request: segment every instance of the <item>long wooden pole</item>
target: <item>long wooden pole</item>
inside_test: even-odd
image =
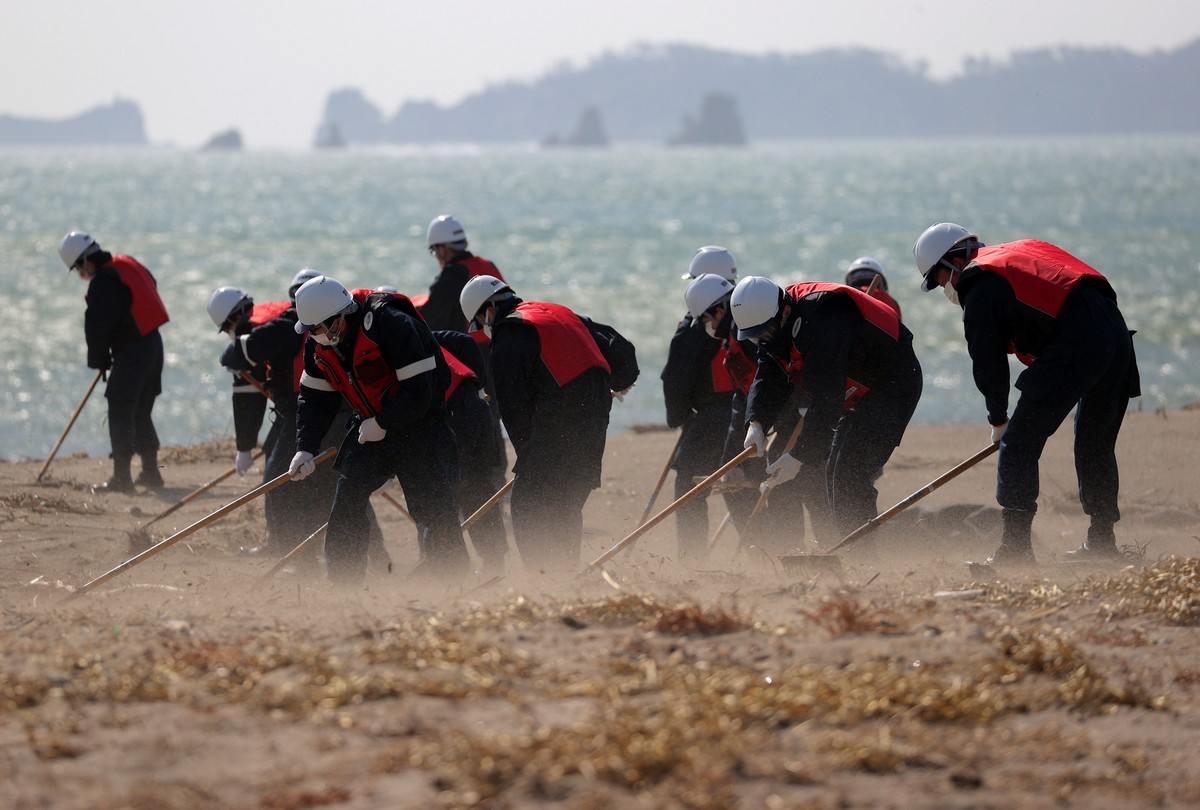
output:
[[[382,489],[378,491],[382,497],[402,513],[407,518],[415,524],[416,524],[416,520],[400,501],[388,492]]]
[[[192,492],[186,495],[167,509],[144,524],[141,528],[145,528],[173,513],[202,494],[231,476],[236,472],[236,465]],[[259,448],[252,456],[252,462],[263,456],[263,451]]]
[[[75,599],[118,575],[171,546],[269,491],[291,480],[291,473],[285,473],[263,484],[176,533],[83,585],[67,598]],[[320,463],[337,454],[337,447],[331,447],[313,459],[313,463]]]
[[[259,578],[258,583],[260,584],[270,578],[285,566],[287,562],[297,556],[307,547],[309,543],[317,541],[324,536],[328,528],[328,521],[311,534],[304,540],[284,556],[268,571],[263,576]]]
[[[889,509],[873,518],[844,538],[829,551],[836,551],[849,545],[906,509],[913,504],[998,450],[1000,444],[994,443],[984,448]]]
[[[261,383],[256,379],[246,370],[239,370],[238,375],[256,389],[260,393],[269,400],[273,401],[273,397]]]
[[[499,502],[512,488],[516,480],[515,476],[506,482],[502,487],[474,512],[460,524],[460,529],[465,529],[485,514]]]
[[[72,414],[66,426],[37,474],[35,481],[40,481],[54,458],[102,376],[103,370],[97,372],[86,392]]]
[[[669,472],[671,463],[673,460],[681,445],[688,428],[688,422],[681,427],[680,433],[663,467],[656,484],[650,496],[638,523],[639,526],[644,524],[650,515],[655,501],[664,484],[666,478]]]
[[[638,527],[633,532],[597,558],[580,572],[580,576],[603,564],[651,529],[679,508],[708,489],[723,475],[756,454],[756,448],[752,446],[745,449],[674,502],[666,507],[652,518]]]

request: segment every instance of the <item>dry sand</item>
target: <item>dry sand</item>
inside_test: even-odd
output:
[[[272,562],[238,552],[264,539],[261,506],[256,501],[73,600],[69,591],[130,558],[131,530],[232,465],[231,444],[169,449],[162,456],[168,490],[133,496],[96,496],[89,489],[108,475],[107,459],[65,455],[35,484],[40,461],[0,464],[0,753],[0,808],[609,807],[1200,807],[1200,595],[1199,410],[1130,414],[1120,440],[1127,567],[1062,563],[1087,529],[1076,498],[1069,422],[1051,442],[1043,459],[1041,508],[1034,529],[1039,571],[996,579],[970,572],[962,561],[986,557],[998,541],[987,510],[964,522],[975,507],[993,506],[994,461],[986,460],[840,556],[843,573],[797,571],[725,534],[701,571],[676,563],[674,519],[664,522],[598,572],[579,578],[529,575],[514,554],[500,582],[477,578],[455,589],[422,587],[403,576],[416,559],[414,530],[392,505],[377,504],[396,572],[371,575],[365,588],[346,593],[291,571],[259,582]],[[632,531],[676,436],[664,431],[610,436],[602,487],[585,509],[585,563]],[[987,426],[914,426],[879,482],[881,508],[891,506],[987,444]],[[252,488],[234,476],[153,527],[159,541]],[[709,501],[714,528],[725,510],[716,496]]]

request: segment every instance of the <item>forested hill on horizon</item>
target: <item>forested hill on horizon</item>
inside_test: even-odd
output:
[[[960,76],[941,81],[889,54],[867,49],[839,49],[800,54],[747,55],[687,45],[640,46],[618,53],[607,53],[582,66],[560,65],[534,81],[498,83],[451,106],[411,100],[389,117],[354,88],[334,91],[328,96],[321,124],[334,124],[349,144],[537,141],[569,130],[589,106],[598,109],[611,140],[662,142],[679,130],[685,118],[694,117],[705,95],[714,92],[734,97],[749,140],[840,137],[1184,133],[1200,131],[1200,104],[1196,103],[1200,69],[1200,39],[1178,49],[1141,56],[1124,50],[1064,47],[1023,51],[1002,62],[971,61]]]

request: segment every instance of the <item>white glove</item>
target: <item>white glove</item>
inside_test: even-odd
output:
[[[288,471],[292,479],[297,481],[302,480],[314,472],[316,467],[313,454],[305,451],[298,451],[293,457],[290,463]]]
[[[744,450],[754,446],[756,451],[756,455],[760,457],[765,456],[766,452],[766,439],[762,425],[756,421],[751,421],[743,444]]]
[[[779,485],[794,479],[801,468],[801,463],[790,454],[784,454],[766,467],[766,472],[772,476],[763,483],[764,491],[767,491]]]
[[[238,451],[235,458],[235,469],[239,477],[244,477],[251,467],[253,462],[252,453],[248,451]]]
[[[991,440],[993,444],[999,443],[1006,430],[1008,422],[1007,421],[999,425],[993,425],[991,428]]]
[[[358,443],[363,444],[369,442],[374,442],[382,440],[387,435],[387,430],[381,427],[374,416],[361,422],[359,426],[358,435]]]

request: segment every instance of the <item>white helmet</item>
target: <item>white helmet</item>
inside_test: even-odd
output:
[[[733,255],[726,248],[718,246],[705,246],[699,249],[691,261],[688,271],[681,278],[686,279],[694,279],[706,274],[715,274],[733,283],[737,281],[737,268]]]
[[[344,286],[334,279],[320,275],[304,283],[297,291],[295,300],[298,319],[294,330],[301,334],[311,330],[314,326],[354,306],[354,300]]]
[[[500,279],[487,275],[480,275],[470,280],[463,288],[460,294],[460,305],[463,313],[468,322],[473,321],[481,308],[490,301],[511,297],[513,293],[507,283]]]
[[[391,285],[380,285],[374,290],[377,292],[395,293],[399,293],[399,289]]]
[[[844,283],[849,286],[857,287],[871,283],[876,275],[880,277],[880,288],[887,292],[887,283],[884,277],[884,269],[880,263],[873,258],[864,256],[856,259],[849,266]]]
[[[460,242],[465,247],[467,243],[467,236],[461,223],[453,215],[440,215],[431,221],[427,230],[427,244],[430,248],[442,244],[451,244],[456,245]]]
[[[294,276],[289,285],[288,293],[290,298],[294,300],[297,290],[306,282],[323,274],[319,271],[306,267],[301,270]]]
[[[763,277],[751,276],[740,280],[731,295],[731,310],[734,322],[738,328],[737,340],[746,340],[757,337],[768,328],[779,311],[783,291],[777,284]]]
[[[730,295],[734,289],[734,285],[729,281],[716,274],[703,274],[691,282],[686,289],[684,296],[689,312],[694,319],[699,319],[705,312]]]
[[[82,231],[70,231],[62,240],[58,249],[60,257],[70,271],[79,259],[100,249],[91,235]]]
[[[948,252],[964,241],[977,238],[977,236],[961,226],[953,223],[944,222],[932,225],[924,231],[914,244],[913,252],[918,270],[924,279],[921,286],[922,291],[931,291],[936,284],[932,278],[931,271]]]
[[[246,292],[236,287],[224,286],[217,289],[210,298],[207,305],[207,311],[210,318],[219,331],[224,331],[230,319],[245,307],[253,306],[253,302]]]

